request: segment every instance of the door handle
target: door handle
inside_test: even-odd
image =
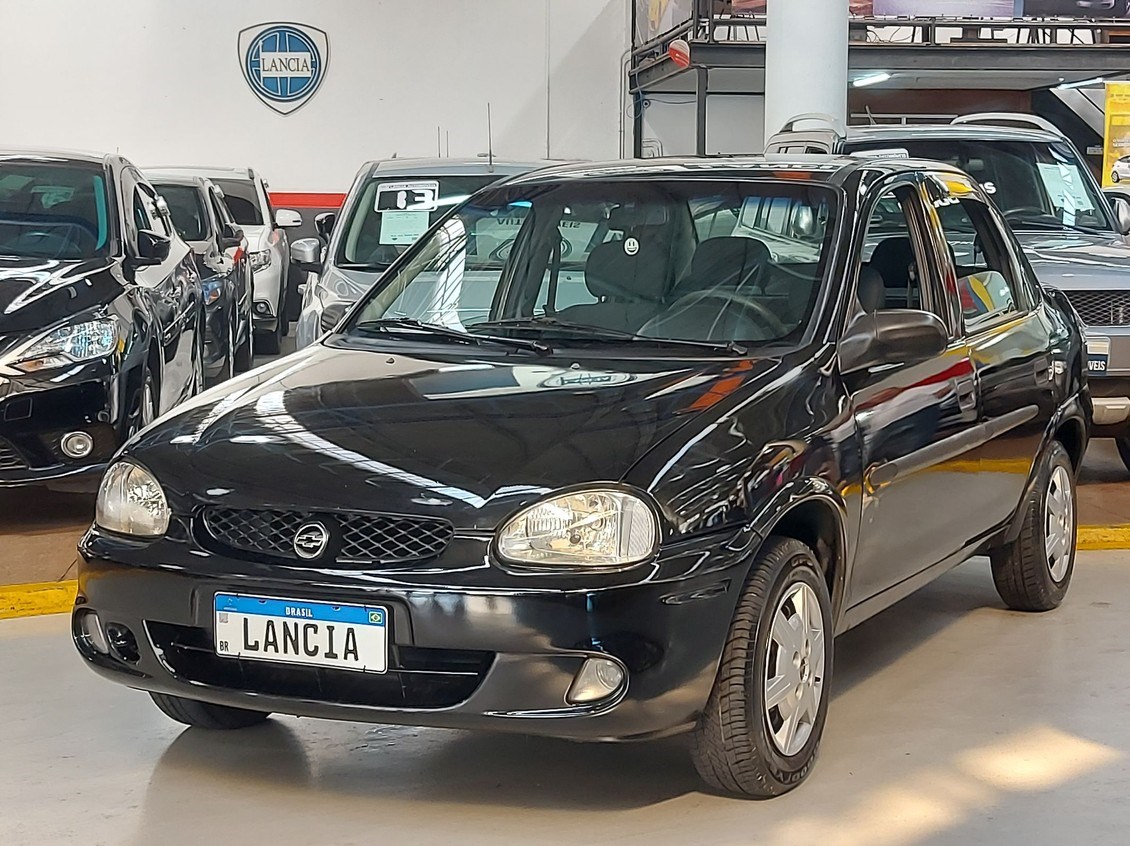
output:
[[[977,404],[976,388],[974,380],[972,378],[955,380],[955,392],[957,397],[959,408],[964,411],[975,411]]]
[[[1053,364],[1050,359],[1038,359],[1034,365],[1035,376],[1037,383],[1053,382],[1054,375]]]

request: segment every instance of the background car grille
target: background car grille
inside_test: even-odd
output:
[[[1130,326],[1130,291],[1065,291],[1067,297],[1085,324],[1097,326]]]
[[[6,440],[0,439],[0,470],[15,470],[26,469],[28,465],[19,453]]]
[[[452,525],[445,520],[377,514],[316,514],[308,512],[265,510],[250,510],[209,507],[202,512],[202,522],[209,538],[223,547],[223,552],[241,557],[285,559],[311,566],[325,565],[320,559],[305,560],[298,557],[293,545],[298,529],[308,521],[317,519],[329,529],[331,536],[330,550],[336,550],[336,555],[327,555],[340,564],[383,565],[416,562],[436,557],[444,551],[455,533]]]

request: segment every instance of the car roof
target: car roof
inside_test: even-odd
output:
[[[34,161],[82,162],[86,163],[105,164],[112,154],[90,151],[82,151],[46,148],[0,148],[0,159]]]
[[[194,186],[203,189],[211,182],[205,177],[175,171],[145,170],[143,174],[152,184],[169,184]]]
[[[425,175],[430,176],[455,175],[472,176],[498,174],[500,178],[504,176],[523,173],[560,162],[545,160],[540,161],[490,160],[484,157],[472,158],[396,158],[371,161],[366,163],[365,168],[369,175]]]
[[[909,124],[903,125],[849,126],[845,143],[851,144],[861,142],[903,142],[909,140],[946,140],[969,139],[993,141],[1060,142],[1064,140],[1062,136],[1041,129],[979,124]]]
[[[258,177],[253,168],[249,167],[183,166],[153,166],[142,169],[146,173],[160,173],[168,175],[188,175],[205,177],[213,180],[220,179],[252,181]]]
[[[949,164],[910,158],[884,159],[835,155],[772,154],[767,156],[669,157],[560,165],[507,179],[508,185],[632,178],[703,179],[729,178],[737,180],[755,178],[797,179],[799,173],[807,174],[810,181],[841,184],[851,175],[863,169],[891,173],[919,170],[943,171],[958,174],[963,172]]]

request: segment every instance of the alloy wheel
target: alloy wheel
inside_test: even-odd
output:
[[[1062,581],[1070,565],[1074,531],[1074,508],[1072,483],[1068,470],[1062,466],[1056,466],[1051,473],[1046,499],[1045,512],[1045,554],[1052,578],[1057,582]]]
[[[763,707],[769,734],[779,753],[787,757],[798,754],[809,740],[818,717],[825,675],[825,634],[820,605],[813,589],[805,583],[795,583],[783,595],[772,615],[763,691]]]

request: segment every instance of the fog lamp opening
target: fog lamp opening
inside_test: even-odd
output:
[[[91,610],[81,611],[78,621],[78,628],[81,635],[90,649],[101,655],[107,655],[109,651],[109,644],[97,614]]]
[[[76,431],[64,434],[60,441],[60,448],[67,457],[74,459],[86,458],[93,452],[94,440],[90,434],[84,431]]]
[[[566,699],[571,704],[587,704],[604,700],[620,691],[625,684],[626,676],[624,668],[616,661],[606,658],[588,658],[581,667],[569,689]]]

